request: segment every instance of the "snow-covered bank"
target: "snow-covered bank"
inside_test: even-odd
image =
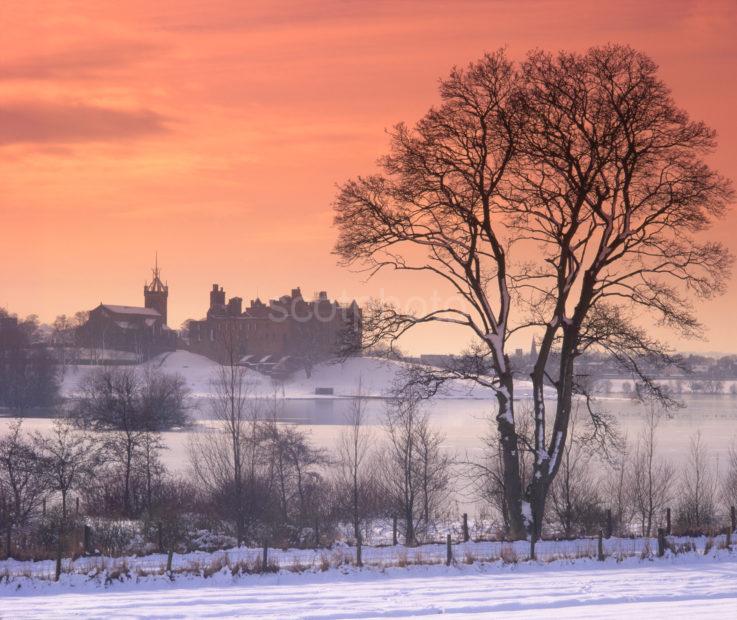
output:
[[[442,613],[465,617],[523,618],[536,617],[575,618],[608,618],[637,617],[677,619],[714,616],[733,617],[737,611],[737,557],[725,551],[704,556],[692,553],[654,560],[628,559],[620,562],[585,560],[513,564],[489,563],[417,566],[361,570],[349,567],[318,572],[234,576],[225,569],[207,578],[196,576],[178,577],[173,581],[164,575],[130,579],[108,586],[84,575],[64,576],[59,584],[22,579],[0,586],[0,596],[3,600],[0,613],[15,618],[81,617],[96,618],[187,618],[194,617],[329,618],[428,617]]]
[[[317,364],[308,379],[303,372],[297,372],[290,378],[284,381],[274,381],[269,377],[255,371],[249,371],[249,381],[253,383],[255,393],[265,396],[275,395],[284,398],[332,398],[328,396],[315,396],[315,388],[333,388],[333,398],[355,397],[360,387],[364,395],[374,397],[385,397],[406,366],[403,362],[370,357],[354,357],[341,362]],[[168,373],[177,373],[184,377],[193,396],[205,398],[213,393],[212,381],[218,365],[207,357],[180,350],[153,358],[149,364]],[[494,395],[491,390],[485,389],[471,381],[456,380],[448,383],[439,394],[437,398],[467,399],[490,398]],[[61,391],[64,396],[72,396],[79,390],[80,381],[95,367],[85,366],[70,366],[65,373]],[[528,398],[531,394],[531,384],[525,380],[516,383],[516,398]]]

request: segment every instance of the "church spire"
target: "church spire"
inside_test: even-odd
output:
[[[155,264],[152,270],[153,277],[150,283],[144,285],[144,293],[145,307],[153,309],[159,312],[163,319],[164,324],[167,325],[168,288],[168,286],[162,282],[160,275],[160,270],[158,264],[158,252],[156,252],[155,259]]]
[[[153,277],[151,283],[146,285],[146,289],[150,292],[156,292],[161,293],[166,291],[168,287],[161,281],[160,274],[160,270],[158,264],[158,252],[156,252],[155,257],[155,265],[152,271]]]

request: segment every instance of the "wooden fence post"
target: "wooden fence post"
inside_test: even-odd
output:
[[[268,540],[264,540],[263,552],[262,563],[262,572],[266,572],[268,563]]]
[[[463,519],[462,527],[463,529],[463,540],[464,542],[468,542],[470,538],[469,534],[468,521],[468,517],[467,513],[463,513],[462,517]]]
[[[360,532],[359,533],[356,542],[356,563],[359,568],[363,567],[362,554],[362,536]]]
[[[610,539],[613,533],[613,528],[612,513],[611,509],[607,509],[606,514],[606,538]]]
[[[658,544],[658,557],[663,557],[665,553],[666,542],[665,533],[665,528],[658,528],[658,534],[657,538]]]
[[[167,573],[171,574],[172,569],[173,555],[173,550],[169,549],[167,556],[167,560],[166,571]]]
[[[530,540],[530,561],[536,561],[536,547],[537,537],[536,533],[533,527],[533,532],[531,533]]]
[[[605,560],[603,544],[603,533],[600,529],[598,536],[597,554],[597,558],[600,562]]]
[[[395,547],[398,543],[397,532],[397,517],[395,514],[392,519],[392,543]]]
[[[671,509],[667,507],[666,512],[666,533],[667,535],[671,535],[672,531],[671,524]]]
[[[452,560],[452,546],[451,535],[447,533],[446,544],[446,565],[450,567]]]
[[[737,513],[734,505],[730,507],[731,528],[733,532],[737,529]]]
[[[732,536],[732,532],[729,528],[726,533],[726,539],[725,544],[727,549],[731,550],[732,540],[731,541]]]

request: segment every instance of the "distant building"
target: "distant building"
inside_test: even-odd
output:
[[[189,346],[192,351],[219,361],[237,360],[241,363],[272,374],[286,374],[301,366],[309,374],[312,364],[358,347],[361,340],[362,313],[356,302],[346,305],[329,300],[326,292],[321,291],[311,300],[304,299],[299,288],[292,289],[291,293],[265,303],[256,297],[244,311],[241,297],[232,297],[226,302],[225,290],[215,283],[210,292],[210,305],[205,319],[189,323]]]
[[[168,285],[162,283],[158,266],[158,261],[156,260],[151,283],[144,284],[144,305],[146,309],[151,309],[157,311],[161,317],[163,325],[166,326],[168,321]]]
[[[144,361],[163,352],[176,350],[177,334],[167,326],[168,286],[161,281],[158,263],[154,266],[152,282],[144,284],[144,307],[108,304],[103,303],[89,312],[88,320],[75,330],[75,345],[85,351],[80,359],[90,361],[99,360]]]

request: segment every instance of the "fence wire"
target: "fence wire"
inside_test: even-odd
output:
[[[256,572],[263,570],[264,548],[241,547],[211,552],[192,552],[172,555],[171,566],[172,573],[211,574],[227,568],[233,571]],[[318,571],[342,566],[358,564],[356,547],[338,543],[330,548],[306,549],[292,549],[266,548],[267,570]],[[140,575],[163,574],[167,571],[168,554],[157,553],[145,556],[107,557],[95,556],[62,559],[61,573],[94,576],[101,574],[136,574]],[[448,560],[448,544],[432,543],[410,547],[402,546],[363,546],[361,550],[362,566],[367,567],[386,567],[419,564],[441,564]],[[452,563],[501,562],[513,563],[530,559],[530,543],[526,541],[505,542],[501,541],[453,542],[450,547]],[[535,559],[540,562],[598,557],[598,538],[585,538],[573,540],[540,540],[535,545]],[[602,540],[604,556],[621,559],[636,556],[645,557],[657,553],[657,538],[612,538]],[[0,561],[0,578],[28,577],[53,580],[56,568],[54,560],[24,561],[10,559]],[[708,545],[718,548],[726,545],[726,535],[710,537],[668,536],[669,547],[704,552]]]

